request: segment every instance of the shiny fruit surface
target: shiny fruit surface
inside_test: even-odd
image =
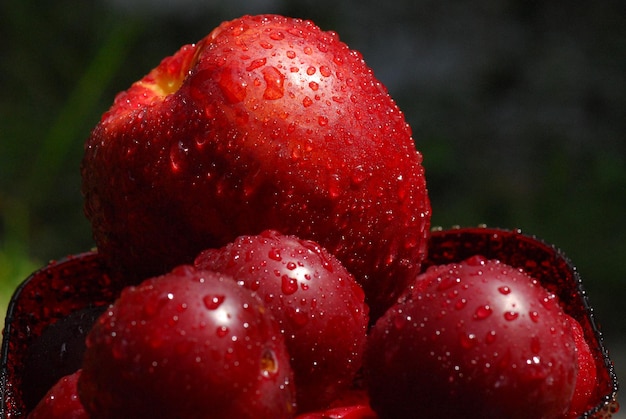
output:
[[[184,46],[124,92],[120,93],[87,139],[82,167],[84,206],[99,250],[113,270],[138,279],[161,274],[177,265],[192,262],[197,253],[210,247],[220,247],[240,236],[271,229],[318,242],[338,258],[361,283],[374,317],[382,313],[415,273],[425,255],[431,212],[422,160],[403,114],[356,50],[352,50],[333,32],[325,32],[309,21],[272,15],[246,16],[221,24],[197,44]]]

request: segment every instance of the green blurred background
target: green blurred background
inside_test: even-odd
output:
[[[83,142],[117,92],[123,90],[183,44],[198,41],[220,22],[247,13],[273,12],[312,19],[324,29],[336,31],[352,48],[360,50],[379,79],[387,86],[413,127],[417,146],[424,156],[433,208],[433,224],[442,226],[487,224],[496,227],[520,228],[562,248],[578,267],[614,358],[621,359],[626,335],[626,223],[622,222],[626,209],[626,6],[623,1],[566,1],[480,0],[476,2],[399,0],[297,1],[281,0],[179,1],[117,0],[81,2],[62,0],[53,2],[4,1],[0,10],[0,309],[3,314],[10,295],[20,281],[47,261],[92,248],[90,229],[82,213],[79,169]]]

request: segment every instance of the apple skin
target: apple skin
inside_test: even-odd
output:
[[[112,269],[134,282],[162,273],[179,264],[190,263],[201,250],[223,246],[239,236],[270,229],[316,241],[336,256],[363,286],[373,319],[381,315],[419,269],[426,252],[431,212],[421,154],[416,149],[410,128],[399,108],[359,54],[340,41],[336,33],[323,31],[310,21],[271,15],[247,16],[222,24],[196,45],[186,45],[126,91],[119,94],[87,139],[82,166],[84,206],[97,246]]]

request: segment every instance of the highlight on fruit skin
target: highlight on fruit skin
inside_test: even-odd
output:
[[[86,141],[82,167],[84,206],[98,248],[113,271],[138,279],[160,274],[179,264],[190,263],[201,249],[223,246],[237,237],[270,229],[316,241],[333,253],[362,284],[374,318],[380,315],[419,268],[425,255],[431,211],[422,159],[404,115],[357,51],[352,50],[333,32],[325,32],[310,21],[273,15],[258,15],[225,22],[196,44],[184,46],[124,92],[120,93]]]

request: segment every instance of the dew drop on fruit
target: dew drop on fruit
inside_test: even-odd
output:
[[[271,100],[275,100],[284,97],[284,83],[285,77],[283,73],[279,71],[276,67],[272,66],[268,66],[262,70],[263,77],[266,83],[266,87],[263,96],[266,99]]]
[[[461,333],[460,336],[460,344],[462,348],[466,349],[470,349],[476,345],[478,341],[476,335],[472,333]]]
[[[405,327],[407,322],[407,318],[406,317],[402,315],[398,315],[398,316],[393,317],[392,322],[393,325],[396,330],[401,330]]]
[[[225,295],[207,295],[203,297],[203,302],[207,309],[211,310],[215,310],[222,304],[225,299]]]
[[[324,126],[328,125],[328,118],[325,116],[319,116],[318,119],[318,123],[320,126]]]
[[[470,266],[484,266],[487,260],[484,256],[480,255],[474,255],[466,260],[465,263]]]
[[[325,77],[328,77],[332,75],[331,71],[328,66],[323,65],[321,66],[320,67],[320,74]]]
[[[266,64],[266,58],[260,58],[262,59],[257,59],[252,61],[246,68],[246,71],[251,71],[263,66],[264,65]]]
[[[157,315],[160,310],[170,299],[166,296],[162,296],[155,299],[149,300],[144,304],[143,309],[144,314],[148,317],[153,317]]]
[[[547,309],[550,310],[555,306],[556,302],[556,296],[553,294],[549,294],[548,296],[544,297],[540,300],[541,304]]]
[[[282,257],[279,249],[275,248],[272,248],[268,253],[268,257],[273,260],[277,261],[281,261],[282,259]]]
[[[219,337],[223,337],[227,335],[229,332],[229,331],[228,327],[222,325],[222,326],[217,327],[216,331],[216,335]]]
[[[443,277],[438,284],[436,289],[439,291],[444,291],[449,289],[455,286],[461,282],[461,278],[459,277]]]
[[[489,344],[493,343],[496,339],[496,331],[494,330],[492,330],[488,332],[485,338],[485,342]]]
[[[539,313],[536,311],[530,311],[529,314],[530,319],[535,323],[539,321]]]
[[[519,313],[514,311],[508,311],[504,313],[504,316],[505,320],[510,321],[512,321],[518,318],[519,317]]]
[[[482,305],[484,306],[479,306],[476,310],[474,314],[474,318],[478,320],[482,320],[487,318],[491,315],[493,311],[491,307],[488,305]]]
[[[352,186],[357,187],[361,185],[367,178],[367,173],[363,166],[361,165],[357,165],[359,166],[356,166],[352,173],[350,178]]]
[[[228,102],[233,103],[238,103],[244,100],[247,94],[247,84],[238,73],[231,69],[227,69],[222,72],[221,76],[218,81],[218,85]]]
[[[455,309],[459,310],[463,309],[466,305],[467,304],[467,300],[464,298],[460,298],[455,302],[454,307]]]
[[[276,41],[284,39],[285,36],[283,32],[279,31],[272,31],[269,36],[272,40],[276,40]]]
[[[331,175],[329,179],[328,186],[328,192],[331,198],[338,198],[340,195],[342,191],[338,175]]]
[[[302,102],[302,103],[305,108],[311,106],[313,104],[313,100],[308,96],[305,96]]]
[[[296,57],[296,53],[292,50],[288,50],[286,53],[286,56],[291,59],[294,59]],[[296,71],[295,71],[296,73],[298,69],[296,68],[295,67]]]
[[[281,291],[286,295],[290,295],[294,293],[298,290],[298,282],[297,280],[286,275],[281,276]]]
[[[248,283],[248,288],[252,291],[256,291],[260,288],[261,284],[261,281],[258,279],[254,279]]]
[[[309,317],[307,312],[299,308],[287,307],[286,312],[287,317],[294,326],[299,327],[303,327],[308,323]]]
[[[506,286],[502,286],[498,288],[498,290],[501,294],[506,295],[510,294],[511,290],[510,287]]]
[[[184,145],[182,141],[179,141],[171,146],[170,151],[170,165],[173,172],[178,172],[182,167],[184,160],[189,152],[189,148]]]

